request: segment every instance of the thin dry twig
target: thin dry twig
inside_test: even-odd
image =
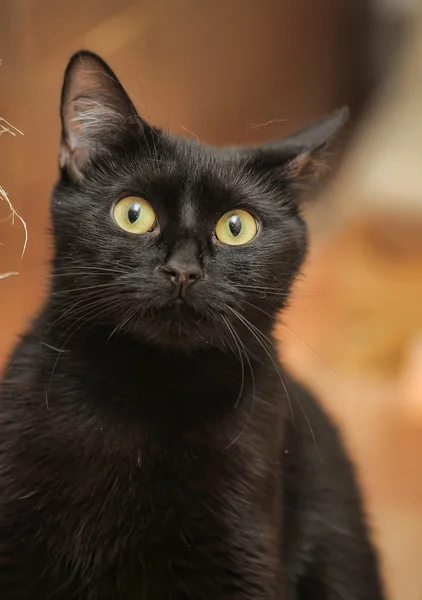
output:
[[[23,257],[26,250],[28,238],[28,233],[27,226],[25,221],[16,210],[12,204],[5,190],[0,186],[0,197],[6,201],[12,214],[12,224],[15,224],[15,217],[20,221],[24,230],[25,237],[22,251],[21,258]]]
[[[4,279],[10,277],[10,276],[19,275],[19,273],[14,271],[10,272],[8,272],[0,274],[0,279]]]
[[[7,121],[4,118],[0,117],[0,136],[4,134],[5,133],[15,136],[18,134],[23,135],[23,133],[18,129],[12,125]]]
[[[28,232],[26,222],[16,210],[10,200],[5,190],[0,185],[0,198],[6,201],[10,210],[12,223],[14,225],[16,217],[21,223],[24,231],[25,237],[22,250],[21,257],[22,258],[26,250],[28,238]],[[15,136],[18,134],[23,135],[21,131],[12,125],[7,121],[4,118],[0,117],[0,137],[5,133]],[[18,272],[12,271],[0,274],[0,280],[18,274]]]

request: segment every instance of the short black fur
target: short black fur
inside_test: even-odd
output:
[[[346,118],[342,110],[283,142],[252,149],[217,149],[172,136],[142,121],[111,69],[95,55],[84,51],[74,56],[66,72],[61,111],[63,129],[59,180],[51,196],[55,247],[50,291],[44,308],[14,352],[2,384],[0,408],[0,593],[2,600],[212,600],[382,600],[376,557],[370,543],[354,476],[335,429],[312,398],[285,374],[277,360],[272,332],[277,314],[283,309],[306,252],[307,236],[299,204],[304,182],[312,185],[319,170],[319,156]],[[113,218],[113,206],[121,199],[131,195],[148,199],[157,218],[152,230],[139,236],[119,228]],[[239,208],[251,212],[259,226],[255,239],[241,246],[223,244],[215,235],[216,223],[225,212]]]

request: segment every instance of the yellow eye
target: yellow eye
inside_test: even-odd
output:
[[[216,226],[216,235],[220,242],[230,245],[242,245],[248,243],[256,236],[258,228],[255,218],[248,212],[242,209],[238,209],[229,212],[221,217]]]
[[[115,205],[113,214],[114,219],[118,226],[129,233],[138,234],[142,234],[151,230],[156,220],[155,212],[150,204],[145,199],[134,196],[129,196],[121,200]]]

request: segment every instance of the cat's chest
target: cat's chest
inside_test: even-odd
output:
[[[79,484],[74,485],[68,500],[66,515],[55,513],[60,522],[61,538],[67,540],[73,562],[80,564],[99,565],[101,571],[110,573],[105,579],[99,572],[99,590],[115,584],[126,591],[125,600],[166,596],[167,592],[177,582],[194,579],[201,573],[202,580],[209,576],[211,581],[210,565],[216,564],[226,552],[233,534],[228,513],[236,508],[236,499],[232,498],[230,508],[227,495],[230,484],[224,469],[220,472],[212,459],[208,460],[209,471],[199,464],[194,454],[176,448],[150,460],[145,449],[143,456],[134,456],[131,464],[122,465],[121,459],[118,467],[110,460],[100,468],[100,461],[80,471]],[[97,470],[97,477],[93,478],[93,470]]]
[[[91,537],[121,540],[141,547],[158,539],[169,543],[188,539],[200,527],[205,527],[219,516],[234,475],[233,457],[236,453],[235,448],[231,454],[222,452],[206,431],[197,432],[183,436],[174,434],[166,428],[143,435],[130,429],[109,431],[103,427],[86,439],[84,451],[70,452],[65,465],[56,463],[53,468],[61,473],[48,473],[46,477],[59,476],[61,483],[60,497],[51,498],[52,502],[67,502],[73,521],[81,520],[83,527],[79,528],[67,520],[69,529]]]

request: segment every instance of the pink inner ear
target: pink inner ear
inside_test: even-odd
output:
[[[90,64],[92,61],[85,59],[81,59],[79,64],[75,66],[73,71],[70,76],[70,81],[68,89],[68,99],[71,101],[82,96],[88,92],[92,92],[99,91],[101,94],[101,90],[108,87],[101,85],[101,80],[108,76],[98,65]]]
[[[112,132],[113,126],[117,130],[125,122],[125,116],[119,110],[120,107],[112,104],[111,100],[105,95],[95,97],[92,93],[88,96],[82,96],[77,98],[66,106],[66,111],[68,115],[68,132],[69,142],[72,148],[87,147],[94,145],[103,139],[105,141]]]
[[[59,163],[61,168],[68,167],[73,176],[79,179],[83,176],[82,170],[88,159],[88,155],[83,149],[79,148],[71,148],[65,140],[61,143],[61,147],[59,159]]]
[[[75,177],[81,178],[83,165],[89,160],[89,138],[84,130],[82,114],[83,116],[83,111],[77,109],[78,101],[70,100],[63,107],[63,121],[66,128],[64,132],[60,153],[59,161],[62,168],[67,166]],[[100,127],[99,121],[97,126]]]
[[[107,149],[118,137],[129,118],[138,114],[122,86],[112,72],[99,58],[87,53],[81,53],[71,60],[66,74],[62,99],[62,145],[60,159],[60,163],[62,167],[66,166],[76,174],[80,175],[84,165],[88,163],[97,153]]]
[[[289,162],[287,169],[287,177],[294,179],[300,176],[303,171],[309,164],[311,160],[311,154],[308,152],[304,152],[299,155]]]

